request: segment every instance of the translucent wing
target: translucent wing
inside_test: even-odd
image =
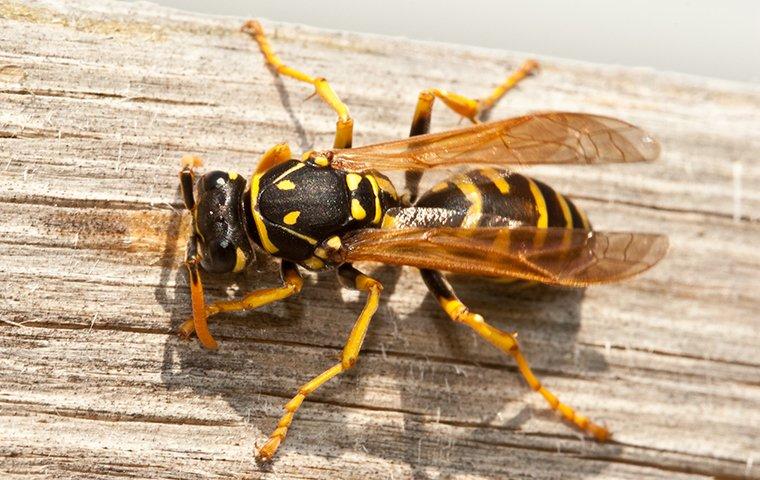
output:
[[[612,282],[641,273],[656,264],[665,254],[668,248],[667,237],[654,234],[588,231],[578,229],[523,227],[458,228],[454,227],[362,230],[344,240],[342,248],[333,260],[342,262],[373,261],[395,265],[404,265],[472,275],[518,278],[556,285],[577,286]]]
[[[463,164],[476,165],[587,164],[648,161],[656,159],[660,152],[659,144],[646,132],[628,123],[610,117],[578,113],[546,112],[517,117],[446,132],[418,136],[396,141],[343,150],[334,150],[332,164],[336,168],[357,171],[372,169],[385,170],[422,170]]]

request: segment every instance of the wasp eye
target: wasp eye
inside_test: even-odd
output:
[[[237,259],[236,248],[228,239],[221,239],[223,240],[210,242],[207,246],[206,253],[202,260],[202,265],[205,270],[215,273],[222,273],[234,271]]]

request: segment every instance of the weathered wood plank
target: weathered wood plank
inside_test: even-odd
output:
[[[300,149],[330,145],[334,118],[303,86],[272,77],[249,40],[237,32],[242,19],[202,17],[152,6],[104,2],[0,2],[0,273],[4,290],[0,304],[0,471],[12,478],[126,477],[419,478],[683,478],[712,476],[760,478],[754,459],[760,458],[760,337],[757,314],[760,303],[760,164],[760,88],[750,85],[542,58],[543,73],[514,92],[494,111],[494,118],[539,109],[581,110],[620,116],[657,133],[665,152],[657,164],[582,168],[539,168],[531,172],[575,196],[599,227],[668,232],[673,248],[663,264],[637,280],[580,292],[541,288],[519,291],[472,280],[456,282],[462,296],[503,327],[519,331],[529,359],[547,384],[577,408],[609,424],[617,436],[606,446],[585,440],[561,422],[523,385],[511,363],[464,330],[445,321],[412,270],[366,267],[386,283],[385,298],[357,368],[315,394],[304,406],[274,466],[264,471],[252,461],[252,444],[267,435],[295,388],[334,360],[362,302],[357,294],[338,290],[331,275],[309,276],[301,296],[244,316],[229,316],[212,326],[223,347],[213,354],[172,334],[190,311],[184,271],[179,270],[187,221],[180,209],[176,176],[179,155],[190,152],[203,156],[208,166],[249,172],[264,149],[283,140]],[[356,145],[404,136],[419,89],[437,85],[477,96],[523,59],[516,54],[267,23],[278,51],[289,62],[328,76],[357,119]],[[276,281],[271,263],[239,279],[209,279],[209,295],[224,296]],[[455,127],[458,119],[439,108],[433,128]]]

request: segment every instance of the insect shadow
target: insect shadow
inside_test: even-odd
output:
[[[488,443],[521,445],[521,429],[534,415],[560,422],[548,407],[531,408],[525,403],[533,393],[524,383],[510,360],[463,327],[452,322],[442,313],[434,297],[427,294],[413,310],[397,316],[393,298],[402,275],[417,276],[416,270],[382,266],[370,272],[384,284],[381,306],[373,321],[356,367],[325,385],[311,397],[297,417],[283,449],[332,458],[360,449],[387,461],[407,463],[417,479],[430,478],[430,471],[460,471],[464,464],[484,474],[514,474],[511,462],[482,463]],[[210,398],[222,399],[238,416],[219,420],[220,425],[249,423],[257,433],[250,436],[251,445],[272,430],[284,404],[304,381],[334,363],[363,304],[364,294],[346,302],[333,274],[308,275],[302,294],[293,299],[244,314],[223,316],[211,326],[222,347],[217,352],[206,351],[195,341],[183,341],[175,335],[167,336],[161,377],[166,389],[195,397],[183,400],[203,406]],[[509,331],[518,331],[529,360],[536,366],[540,376],[560,371],[581,374],[607,369],[605,358],[576,344],[583,291],[539,287],[523,288],[495,283],[485,279],[456,277],[451,280],[462,299],[496,326]],[[190,316],[190,300],[185,271],[177,261],[176,237],[180,230],[181,217],[178,212],[168,226],[159,285],[154,296],[170,317],[172,333]],[[402,416],[401,432],[383,434],[381,429],[367,429],[341,415],[344,410],[374,408],[378,374],[397,387],[398,407],[390,407]],[[245,275],[204,278],[208,297],[226,298],[230,283],[238,287],[236,294],[278,284],[276,264],[264,261]],[[312,364],[298,357],[307,350],[323,351]],[[582,462],[590,474],[604,469],[603,462]],[[535,452],[554,463],[563,461],[556,452]],[[506,403],[511,405],[505,418],[501,413]],[[577,434],[568,426],[567,438]],[[431,428],[431,422],[445,428]],[[328,430],[319,424],[328,421]]]
[[[427,472],[430,463],[442,470],[459,470],[464,463],[474,474],[516,476],[521,465],[496,458],[491,463],[483,460],[490,455],[472,449],[490,449],[489,444],[495,444],[508,449],[514,448],[515,457],[524,456],[525,433],[523,429],[534,416],[553,422],[563,422],[543,401],[535,402],[536,394],[525,383],[511,358],[490,345],[466,327],[452,322],[441,310],[436,299],[429,293],[408,319],[430,318],[433,335],[438,340],[444,360],[421,365],[420,374],[427,365],[432,400],[424,405],[420,404],[419,382],[417,391],[402,391],[401,403],[403,411],[418,411],[425,415],[405,415],[404,422],[406,447],[404,460],[415,467],[414,478],[431,478]],[[562,289],[543,285],[505,284],[487,279],[455,276],[450,280],[461,299],[474,311],[481,314],[491,324],[505,331],[518,333],[524,353],[540,378],[562,399],[567,398],[559,388],[553,388],[550,376],[568,374],[575,377],[606,370],[608,366],[603,356],[577,344],[581,318],[580,309],[585,292],[579,289]],[[534,452],[535,458],[542,457],[542,462],[563,464],[556,452]],[[582,462],[587,474],[597,473],[603,469],[602,463]],[[446,427],[456,427],[456,435],[445,427],[433,434],[428,426],[431,420]],[[581,435],[572,427],[565,424],[567,438]],[[531,473],[533,466],[527,466],[526,475]],[[450,366],[444,363],[451,358]]]

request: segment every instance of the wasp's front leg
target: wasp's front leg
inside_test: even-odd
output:
[[[217,343],[210,334],[207,326],[208,318],[219,313],[240,311],[254,309],[270,303],[282,300],[300,292],[303,285],[303,280],[297,266],[291,262],[285,260],[281,261],[281,276],[283,284],[279,287],[263,289],[249,293],[239,300],[219,301],[207,305],[199,302],[197,311],[195,297],[193,297],[193,318],[185,322],[180,328],[180,336],[189,337],[194,331],[205,348],[213,349],[217,347]],[[191,271],[191,290],[195,296],[195,287],[200,293],[200,302],[202,302],[203,292],[199,275],[197,288],[192,282],[193,278]]]

